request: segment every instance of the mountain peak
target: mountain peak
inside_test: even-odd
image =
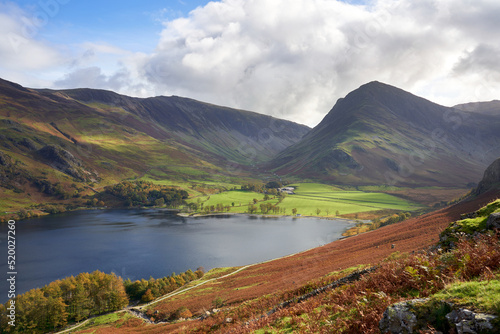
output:
[[[490,149],[499,147],[498,121],[484,115],[475,115],[474,120],[465,112],[439,105],[398,88],[378,81],[373,81],[359,87],[338,101],[322,121],[299,142],[289,147],[278,155],[270,164],[277,172],[302,176],[312,176],[335,183],[364,184],[435,185],[458,186],[477,180],[479,173],[483,172],[486,164],[499,155],[500,149]]]

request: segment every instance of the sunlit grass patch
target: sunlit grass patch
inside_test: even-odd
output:
[[[500,315],[500,280],[496,279],[495,280],[479,281],[457,282],[449,285],[443,290],[431,297],[434,300],[445,300],[461,306],[472,308],[478,311]]]

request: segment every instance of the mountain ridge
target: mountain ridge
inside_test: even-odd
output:
[[[299,140],[308,131],[310,127],[252,112],[211,105],[191,99],[176,97],[160,97],[143,99],[124,96],[110,91],[86,89],[67,90],[29,89],[8,81],[0,80],[0,150],[2,157],[0,167],[0,198],[4,204],[3,211],[17,211],[36,203],[42,204],[51,201],[80,205],[77,200],[104,187],[127,179],[166,180],[170,182],[194,182],[213,181],[239,183],[254,177],[254,165]]]

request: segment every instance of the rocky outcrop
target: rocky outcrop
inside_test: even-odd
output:
[[[415,305],[423,303],[427,301],[426,299],[417,299],[415,300],[402,302],[394,304],[388,307],[384,313],[379,325],[380,329],[382,333],[403,334],[407,334],[416,333],[418,323],[416,314],[413,310]]]
[[[40,158],[46,163],[52,167],[58,170],[75,178],[80,179],[84,179],[79,167],[83,164],[77,159],[68,151],[56,145],[48,145],[37,151]]]
[[[0,166],[4,166],[6,167],[10,166],[12,162],[10,156],[7,155],[0,151]]]
[[[453,309],[452,303],[432,301],[428,299],[418,299],[397,303],[390,306],[386,309],[380,322],[379,327],[382,333],[401,334],[407,334],[418,333],[421,331],[429,330],[430,326],[440,331],[435,333],[451,332],[449,333],[465,334],[498,333],[500,328],[495,327],[497,317],[493,315],[478,313],[463,308]]]
[[[500,158],[496,160],[486,169],[482,180],[476,189],[476,194],[480,194],[485,192],[492,188],[493,187],[500,184]]]
[[[455,329],[457,334],[463,334],[468,333],[473,334],[478,333],[482,333],[486,331],[491,333],[494,332],[498,333],[498,331],[494,331],[495,329],[493,323],[496,318],[496,316],[480,313],[476,313],[471,311],[467,309],[459,309],[451,312],[445,316],[447,320],[451,327]]]
[[[29,150],[29,151],[33,151],[37,150],[37,146],[34,142],[34,141],[28,138],[23,138],[22,140],[18,142],[18,146],[19,145]]]
[[[486,223],[486,228],[489,229],[500,229],[500,212],[496,212],[498,213],[492,213],[489,217]]]

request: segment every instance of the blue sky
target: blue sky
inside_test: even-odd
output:
[[[59,89],[85,87],[111,90],[122,94],[140,97],[180,95],[211,103],[255,111],[313,126],[324,117],[339,98],[369,81],[377,80],[396,86],[443,105],[500,99],[500,30],[498,24],[500,0],[455,1],[450,0],[221,0],[212,2],[205,0],[144,1],[136,0],[0,0],[0,78],[13,81],[27,87]]]
[[[149,0],[145,1],[137,0],[45,0],[17,0],[13,2],[28,13],[35,15],[41,12],[47,13],[50,18],[39,32],[39,37],[53,43],[66,43],[70,41],[74,44],[89,41],[112,43],[118,46],[126,48],[132,51],[149,51],[154,49],[158,40],[158,36],[162,29],[162,21],[186,16],[194,9],[207,3],[207,0]]]

